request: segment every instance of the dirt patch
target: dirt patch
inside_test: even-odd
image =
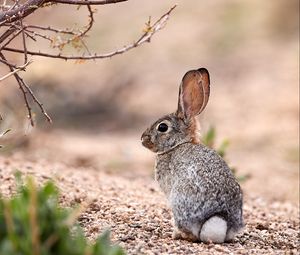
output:
[[[83,227],[87,237],[93,241],[104,229],[111,229],[113,240],[123,246],[129,254],[297,254],[299,250],[299,216],[298,208],[294,205],[289,203],[267,202],[261,197],[245,196],[244,212],[246,225],[244,232],[237,237],[234,242],[221,245],[194,243],[181,240],[175,240],[171,239],[172,227],[172,217],[166,201],[155,182],[147,176],[131,179],[85,168],[71,168],[61,164],[44,161],[34,162],[25,161],[20,158],[13,157],[9,159],[0,157],[0,190],[3,195],[10,195],[14,190],[14,178],[13,173],[17,168],[24,173],[33,175],[40,183],[50,179],[54,180],[61,191],[61,203],[67,206],[71,206],[79,203],[83,205],[84,209],[79,218],[79,222]]]

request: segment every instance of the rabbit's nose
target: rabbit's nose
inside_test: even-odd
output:
[[[141,141],[143,145],[147,144],[151,139],[149,135],[147,135],[143,134],[141,137]]]
[[[149,140],[149,134],[148,136],[147,131],[146,131],[142,133],[144,134],[141,135],[141,141],[144,141],[142,140],[147,139],[147,136]]]
[[[146,140],[149,140],[149,136],[147,135],[142,134],[141,139],[142,142]]]

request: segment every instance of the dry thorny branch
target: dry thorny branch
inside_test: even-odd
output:
[[[150,20],[146,23],[146,27],[141,35],[137,40],[130,44],[114,51],[103,54],[91,53],[87,47],[84,39],[95,23],[93,6],[112,4],[128,1],[129,0],[1,0],[0,9],[0,35],[0,63],[8,67],[9,71],[7,74],[0,78],[0,82],[13,75],[23,96],[31,125],[33,126],[34,122],[32,110],[30,103],[30,98],[36,103],[47,120],[51,123],[51,118],[46,112],[42,103],[38,100],[29,86],[20,76],[20,72],[25,70],[28,65],[32,62],[30,56],[36,56],[61,59],[66,60],[75,60],[79,61],[109,58],[126,52],[141,45],[146,42],[150,42],[153,35],[164,27],[171,13],[175,9],[176,5],[163,15],[155,22],[151,24]],[[36,9],[45,8],[55,4],[63,4],[85,6],[88,12],[88,24],[81,29],[59,29],[49,26],[43,26],[32,24],[26,22],[26,17],[30,16]],[[35,50],[27,49],[27,40],[32,40],[37,43],[41,40],[45,40],[49,42],[51,47],[57,51],[57,54]],[[85,53],[76,55],[65,55],[61,52],[66,45],[70,45],[75,48],[83,48]],[[18,65],[9,60],[4,53],[10,52],[23,55],[23,64]],[[18,37],[22,42],[22,47],[18,48],[11,46]]]

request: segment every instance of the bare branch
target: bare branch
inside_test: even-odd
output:
[[[30,121],[32,127],[33,125],[34,127],[34,122],[32,113],[32,109],[31,108],[27,97],[27,93],[22,85],[22,82],[19,75],[16,73],[14,73],[14,75],[19,85],[19,87],[23,95],[25,103],[28,113],[28,117]]]
[[[24,53],[24,64],[27,63],[28,58],[27,53],[26,39],[25,36],[24,28],[22,19],[20,19],[20,22],[22,34],[22,38]]]
[[[43,39],[50,40],[50,41],[52,40],[48,38],[44,38],[44,36],[37,33],[33,31],[30,31],[26,29],[24,29],[24,33],[27,34],[25,35],[35,42],[37,41],[35,37],[36,36],[42,37]],[[34,35],[29,34],[31,33]]]
[[[43,105],[37,98],[34,94],[30,87],[25,83],[23,79],[19,77],[22,83],[22,84],[30,95],[36,104],[37,104],[41,111],[43,115],[44,115],[48,122],[52,123],[52,119],[51,118],[47,113],[44,108]]]
[[[104,54],[97,54],[85,56],[84,55],[80,56],[64,55],[60,54],[51,54],[43,52],[29,51],[28,49],[27,54],[32,55],[44,57],[54,58],[68,60],[82,60],[101,59],[108,58],[112,57],[116,55],[122,54],[147,42],[150,42],[151,39],[155,33],[162,29],[165,25],[168,19],[171,12],[175,9],[176,5],[174,5],[171,9],[157,20],[153,25],[149,25],[144,33],[134,42],[115,51]],[[24,50],[11,48],[7,47],[4,47],[3,50],[17,53],[21,53],[24,54]]]
[[[7,29],[0,37],[0,43],[1,43],[12,34],[15,32],[15,28],[13,26],[9,26],[11,27]]]
[[[49,31],[55,33],[59,33],[73,35],[77,34],[75,32],[70,30],[71,29],[58,29],[50,27],[51,26],[46,27],[35,25],[28,25],[25,27],[32,29],[38,29],[46,31]]]
[[[4,59],[0,59],[0,63],[1,62],[14,69],[14,70],[5,75],[1,77],[0,78],[0,82],[1,82],[12,75],[13,75],[18,72],[20,71],[24,71],[27,66],[32,63],[32,60],[27,61],[24,65],[16,67],[14,67],[8,63],[9,62],[2,60]]]

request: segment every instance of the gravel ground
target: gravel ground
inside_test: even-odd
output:
[[[39,183],[43,182],[49,179],[53,179],[61,190],[62,198],[62,204],[69,206],[79,203],[83,204],[84,209],[81,214],[79,220],[88,238],[94,240],[104,229],[111,228],[112,239],[126,249],[128,254],[299,254],[299,212],[296,205],[289,203],[266,201],[262,198],[246,194],[245,199],[244,211],[246,226],[244,232],[237,237],[234,242],[221,245],[194,243],[181,240],[172,240],[171,235],[172,231],[171,214],[163,195],[154,181],[145,177],[136,177],[132,178],[112,175],[86,168],[73,168],[67,167],[62,164],[55,164],[47,162],[27,162],[19,158],[0,158],[0,192],[4,195],[10,195],[14,189],[14,181],[13,172],[17,169],[24,173],[33,175]]]

